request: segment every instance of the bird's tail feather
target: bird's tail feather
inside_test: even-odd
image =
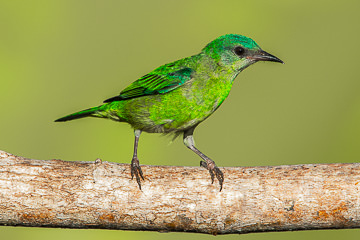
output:
[[[55,120],[55,122],[63,122],[76,119],[82,118],[90,116],[95,116],[96,112],[100,110],[98,109],[101,107],[94,107],[81,111],[77,112]]]

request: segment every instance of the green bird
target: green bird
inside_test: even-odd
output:
[[[195,128],[217,110],[229,94],[234,81],[238,74],[250,65],[259,61],[269,61],[283,63],[280,59],[262,50],[256,42],[249,38],[241,35],[229,34],[220,37],[206,45],[199,54],[172,62],[159,67],[135,81],[126,88],[117,96],[105,100],[103,105],[74,113],[56,120],[56,122],[60,122],[87,117],[105,118],[120,122],[128,122],[134,130],[135,136],[134,151],[131,163],[131,178],[135,177],[141,191],[141,179],[144,180],[137,153],[139,137],[143,131],[150,133],[174,134],[175,137],[183,133],[183,141],[186,146],[202,158],[200,165],[209,171],[213,183],[216,176],[222,191],[224,177],[222,171],[216,166],[215,162],[195,147],[193,136]]]

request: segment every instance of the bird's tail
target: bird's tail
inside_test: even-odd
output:
[[[96,113],[100,110],[101,106],[97,107],[90,108],[82,111],[77,112],[55,120],[55,122],[63,122],[72,120],[87,117],[92,116],[96,116]]]

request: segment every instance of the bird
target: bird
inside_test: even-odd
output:
[[[198,54],[163,65],[136,80],[116,96],[105,100],[102,105],[77,112],[55,120],[55,122],[61,122],[88,117],[103,118],[130,124],[134,131],[135,138],[133,155],[130,167],[132,180],[135,178],[139,188],[141,191],[141,181],[144,181],[144,175],[137,154],[139,139],[142,132],[153,133],[172,134],[175,138],[182,134],[185,146],[194,152],[201,158],[200,165],[208,170],[213,185],[216,176],[221,191],[223,187],[224,175],[213,160],[196,148],[193,135],[196,127],[218,109],[229,94],[235,79],[244,69],[259,61],[284,62],[273,55],[261,49],[255,41],[248,37],[236,34],[228,34],[219,37],[207,44]]]

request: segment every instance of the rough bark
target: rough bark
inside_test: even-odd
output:
[[[220,193],[218,183],[211,184],[207,170],[199,167],[142,166],[145,178],[140,191],[135,180],[131,180],[129,165],[97,161],[91,162],[73,162],[58,160],[35,160],[18,157],[0,150],[0,225],[79,228],[98,228],[132,230],[194,232],[214,234],[248,233],[253,232],[345,228],[358,228],[360,224],[360,164],[317,164],[282,166],[221,168],[225,176],[224,188]]]

